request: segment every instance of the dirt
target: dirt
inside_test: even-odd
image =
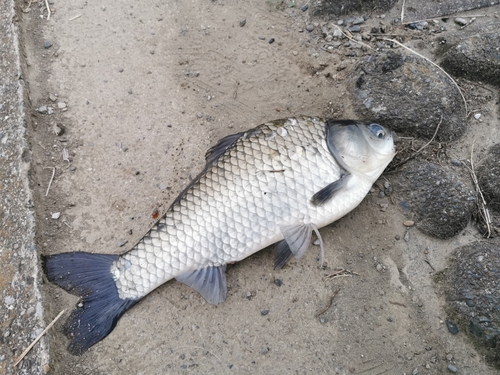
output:
[[[162,213],[203,166],[205,151],[223,136],[251,128],[267,120],[300,114],[352,119],[353,115],[344,82],[355,60],[371,53],[367,48],[342,48],[331,53],[321,50],[320,24],[313,33],[305,31],[306,24],[323,21],[309,18],[308,11],[255,0],[224,2],[151,0],[144,2],[51,2],[52,13],[48,21],[44,1],[34,2],[22,18],[24,31],[25,71],[31,102],[32,183],[36,201],[38,250],[44,255],[70,251],[119,254],[128,251],[153,224],[156,209]],[[405,218],[392,197],[378,198],[385,180],[383,176],[361,205],[344,218],[320,231],[327,246],[327,269],[319,269],[319,248],[313,245],[300,261],[294,260],[282,270],[274,271],[272,249],[266,249],[228,268],[228,301],[216,307],[207,304],[195,291],[175,281],[167,282],[125,314],[111,334],[81,357],[71,356],[65,349],[68,342],[63,333],[63,318],[50,332],[51,374],[271,373],[388,374],[443,374],[451,363],[463,374],[497,374],[471,346],[464,331],[452,336],[445,325],[444,296],[432,282],[434,273],[445,268],[447,256],[457,247],[481,238],[473,224],[450,241],[436,240],[403,225]],[[473,110],[482,114],[481,122],[471,116],[466,134],[448,148],[450,155],[466,160],[474,142],[477,159],[495,140],[490,131],[500,126],[495,107],[497,92],[491,87],[463,82]],[[71,310],[78,299],[47,282],[44,289],[48,322],[63,309]],[[427,56],[432,57],[434,36],[398,27],[392,33],[404,35],[402,40]],[[383,19],[375,12],[363,27],[389,22],[402,13],[399,4]],[[328,278],[338,269],[353,271],[334,278]],[[39,113],[40,106],[53,107],[53,114]],[[500,10],[498,6],[481,10],[491,15]],[[447,28],[455,30],[459,26],[449,23]]]

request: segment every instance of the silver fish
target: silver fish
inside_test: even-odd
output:
[[[347,120],[326,120],[310,117],[297,117],[268,122],[251,130],[223,138],[206,153],[206,167],[172,204],[166,213],[130,251],[122,255],[92,254],[81,252],[64,253],[45,257],[44,262],[48,280],[81,297],[81,301],[67,322],[67,334],[72,339],[68,348],[71,353],[79,355],[110,333],[123,313],[157,287],[174,278],[190,286],[197,291],[211,304],[223,302],[227,296],[226,264],[241,260],[275,242],[275,268],[280,269],[293,256],[300,259],[310,244],[312,230],[321,238],[318,229],[337,220],[355,208],[363,199],[395,155],[394,133],[380,125]]]

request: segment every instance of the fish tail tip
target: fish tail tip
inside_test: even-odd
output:
[[[44,257],[42,261],[48,280],[73,294],[80,296],[81,300],[71,314],[65,326],[65,333],[71,340],[67,350],[74,355],[81,355],[92,346],[103,339],[113,330],[121,316],[139,300],[137,299],[124,299],[120,298],[116,284],[111,271],[112,264],[120,256],[104,254],[95,254],[80,252],[71,252]]]

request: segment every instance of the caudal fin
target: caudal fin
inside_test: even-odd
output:
[[[96,254],[81,252],[71,252],[49,256],[44,259],[44,265],[48,279],[62,288],[73,294],[80,296],[81,300],[73,311],[67,323],[65,333],[72,340],[67,348],[73,355],[80,355],[105,337],[113,330],[121,316],[139,300],[135,299],[121,299],[111,272],[112,263],[118,259],[118,255]]]

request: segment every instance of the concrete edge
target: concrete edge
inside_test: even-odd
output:
[[[36,224],[32,194],[29,181],[31,161],[31,151],[29,147],[26,109],[27,95],[22,73],[21,56],[21,33],[15,0],[0,2],[0,45],[0,216],[0,267],[2,271],[0,278],[0,374],[46,374],[49,370],[49,354],[47,338],[43,337],[32,349],[18,366],[14,367],[15,360],[45,328],[44,312],[41,293],[42,273],[38,254],[35,243]]]

